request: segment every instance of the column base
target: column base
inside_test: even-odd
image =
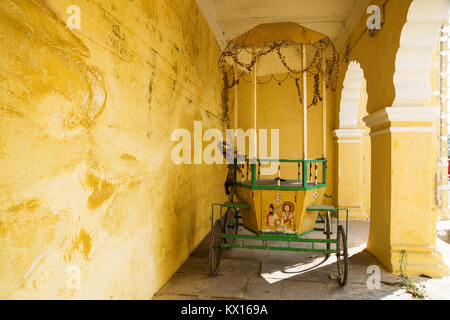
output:
[[[409,246],[409,248],[404,248],[400,249],[400,247],[392,251],[393,268],[392,272],[396,273],[400,273],[400,261],[402,256],[401,251],[406,249],[407,253],[407,256],[406,274],[411,275],[419,276],[423,275],[436,278],[441,278],[449,274],[449,268],[443,261],[442,254],[438,252],[435,248],[417,247]]]
[[[402,250],[406,250],[407,254],[406,259],[406,268],[402,271],[406,274],[414,276],[426,276],[434,278],[441,278],[450,274],[450,268],[444,263],[442,254],[434,248],[420,246],[404,245],[394,247],[387,256],[388,261],[382,261],[382,257],[378,257],[377,253],[368,248],[368,251],[375,255],[386,268],[391,272],[395,274],[400,274],[400,261],[402,257]]]
[[[437,216],[438,221],[441,221],[450,220],[450,210],[447,208],[436,208]]]

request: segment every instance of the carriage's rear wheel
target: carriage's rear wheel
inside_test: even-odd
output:
[[[221,238],[222,225],[221,220],[215,222],[211,235],[209,250],[208,266],[209,270],[209,275],[214,277],[217,273],[220,263],[223,248],[219,245],[223,242],[223,238]]]
[[[326,239],[329,240],[330,240],[331,236],[331,217],[330,212],[327,212],[325,219],[325,231]],[[330,242],[326,244],[326,249],[329,250],[330,250],[331,246]],[[326,259],[328,259],[330,255],[330,253],[325,253]]]
[[[222,231],[224,234],[235,235],[238,233],[238,217],[237,212],[235,208],[229,208],[226,213],[223,220],[224,221]],[[234,243],[236,239],[230,238],[223,238],[224,243],[232,244]],[[229,247],[226,248],[229,249]]]
[[[337,264],[338,272],[337,277],[340,285],[344,287],[347,283],[348,275],[348,256],[347,241],[344,229],[342,225],[339,225],[338,230],[338,238],[339,240],[337,246]]]

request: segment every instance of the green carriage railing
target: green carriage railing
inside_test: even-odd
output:
[[[236,185],[249,188],[256,190],[308,190],[326,187],[327,183],[327,160],[325,159],[306,160],[300,159],[258,159],[254,160],[246,157],[245,160],[238,163],[238,159],[234,158],[234,180]],[[300,187],[296,186],[285,186],[287,185],[270,186],[258,185],[261,175],[260,170],[263,163],[278,163],[279,165],[277,179],[281,180],[280,167],[281,163],[297,163],[298,170],[296,179],[291,179],[294,180],[301,181],[302,183]],[[240,166],[242,174],[241,178],[246,181],[238,182],[238,166]],[[320,181],[318,175],[320,165],[322,174]]]

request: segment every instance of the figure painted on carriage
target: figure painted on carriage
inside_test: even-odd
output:
[[[280,226],[281,222],[279,218],[279,217],[275,211],[273,204],[272,203],[269,207],[269,212],[266,217],[266,223],[271,229],[275,230]]]
[[[293,211],[294,213],[295,208],[294,204],[291,202],[284,202],[283,205],[283,210],[282,217],[281,222],[282,220],[282,226],[285,226],[287,230],[291,230],[294,226],[294,216]]]

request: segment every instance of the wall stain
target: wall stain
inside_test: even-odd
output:
[[[103,203],[109,199],[114,192],[115,186],[105,180],[103,180],[94,175],[89,173],[86,178],[86,182],[89,187],[93,190],[91,194],[88,199],[88,208],[92,209],[96,209],[100,207]]]
[[[129,54],[128,52],[126,40],[124,35],[121,31],[120,26],[121,25],[115,24],[112,25],[111,33],[108,40],[107,44],[117,51],[122,58],[126,59],[126,58]]]
[[[138,160],[135,157],[129,154],[122,154],[121,158],[122,160],[133,161]]]
[[[89,259],[89,255],[92,247],[91,240],[91,236],[83,229],[82,228],[78,237],[74,242],[73,249],[72,247],[72,252],[78,250],[82,253],[85,259],[87,260]],[[70,254],[69,259],[70,262],[72,258],[72,254]]]
[[[69,129],[72,129],[78,126],[84,127],[85,129],[89,129],[93,127],[97,118],[103,112],[106,100],[106,92],[102,81],[103,79],[98,69],[92,66],[83,65],[82,70],[89,88],[85,100],[80,106],[73,109],[68,113],[64,120],[64,126]]]
[[[37,208],[41,205],[41,202],[40,201],[36,199],[33,199],[10,207],[5,211],[8,213],[12,213],[21,211],[26,210],[31,212],[35,212]]]
[[[24,115],[23,113],[16,110],[12,107],[8,106],[0,106],[0,111],[2,111],[12,116],[18,117],[23,119]]]

